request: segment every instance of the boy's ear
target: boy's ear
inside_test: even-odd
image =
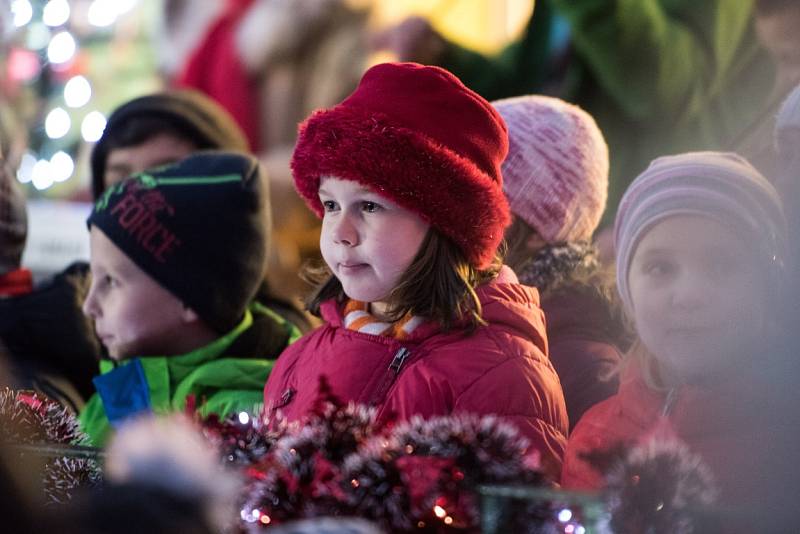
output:
[[[183,309],[181,316],[184,323],[193,323],[199,321],[199,315],[191,308],[184,304]]]

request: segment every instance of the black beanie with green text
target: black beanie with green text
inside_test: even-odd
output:
[[[212,328],[221,334],[229,331],[239,323],[265,275],[270,223],[268,189],[264,172],[257,159],[249,155],[220,151],[206,151],[197,153],[175,164],[135,175],[107,189],[97,202],[87,222],[88,226],[98,228],[131,260],[158,283],[191,308]]]

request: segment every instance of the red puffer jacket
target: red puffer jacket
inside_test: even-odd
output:
[[[768,453],[773,442],[782,436],[783,415],[771,416],[772,412],[783,414],[789,413],[770,399],[768,383],[759,370],[738,368],[711,384],[685,386],[666,392],[653,390],[644,382],[639,365],[633,361],[624,371],[618,393],[587,411],[575,428],[569,440],[563,466],[562,485],[569,489],[592,490],[603,488],[604,480],[600,474],[581,458],[583,453],[593,450],[607,450],[618,444],[635,444],[655,434],[671,435],[684,443],[708,464],[720,493],[720,503],[741,508],[753,506],[756,496],[771,484],[766,466],[770,460]],[[730,531],[749,531],[736,528]]]
[[[496,414],[515,424],[531,442],[532,450],[538,450],[544,471],[555,480],[559,476],[568,428],[568,420],[559,380],[548,358],[544,319],[535,289],[520,285],[511,269],[503,268],[497,279],[476,289],[488,326],[478,328],[471,336],[457,330],[442,333],[435,324],[422,324],[403,342],[390,338],[345,330],[339,306],[333,301],[323,303],[321,311],[326,324],[293,344],[279,357],[265,387],[265,407],[279,409],[290,420],[295,420],[307,413],[315,400],[320,376],[326,376],[334,394],[343,400],[378,406],[378,419],[390,417],[405,419],[417,414],[426,417],[455,413]]]

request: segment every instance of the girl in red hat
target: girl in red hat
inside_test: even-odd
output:
[[[290,421],[304,416],[315,402],[320,377],[324,377],[339,399],[376,406],[378,421],[460,413],[495,414],[512,423],[529,439],[545,473],[555,479],[560,471],[568,424],[560,383],[548,358],[544,320],[536,290],[519,284],[513,272],[503,265],[497,249],[511,217],[502,189],[500,166],[509,148],[505,123],[489,103],[443,69],[410,63],[386,63],[368,69],[356,90],[338,106],[316,112],[302,124],[291,164],[297,190],[322,221],[320,246],[325,265],[318,273],[320,281],[309,300],[309,309],[323,318],[325,324],[291,346],[279,358],[265,388],[265,406],[272,412],[279,410]]]

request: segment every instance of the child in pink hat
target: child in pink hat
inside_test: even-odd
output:
[[[709,466],[720,491],[722,504],[732,508],[752,506],[761,499],[753,485],[764,482],[763,464],[769,461],[772,431],[776,428],[770,390],[775,386],[766,379],[774,373],[782,356],[774,350],[780,310],[775,297],[783,288],[786,229],[780,199],[771,184],[747,161],[734,153],[696,152],[658,158],[634,180],[621,201],[615,223],[616,272],[619,295],[636,330],[637,340],[626,355],[618,393],[587,411],[570,436],[562,477],[564,487],[596,490],[605,486],[604,473],[587,460],[586,452],[606,452],[655,438],[678,439]],[[739,526],[724,532],[760,532]]]
[[[506,262],[517,274],[522,283],[536,287],[540,293],[546,318],[551,361],[559,375],[564,392],[571,428],[575,425],[586,409],[616,393],[618,382],[612,375],[621,358],[621,350],[626,343],[619,306],[614,305],[612,278],[601,271],[591,239],[605,208],[607,195],[609,167],[608,149],[602,134],[592,117],[580,108],[557,98],[535,95],[496,100],[493,104],[505,121],[509,131],[509,155],[502,164],[503,188],[510,205],[513,221],[505,235],[508,246]]]

